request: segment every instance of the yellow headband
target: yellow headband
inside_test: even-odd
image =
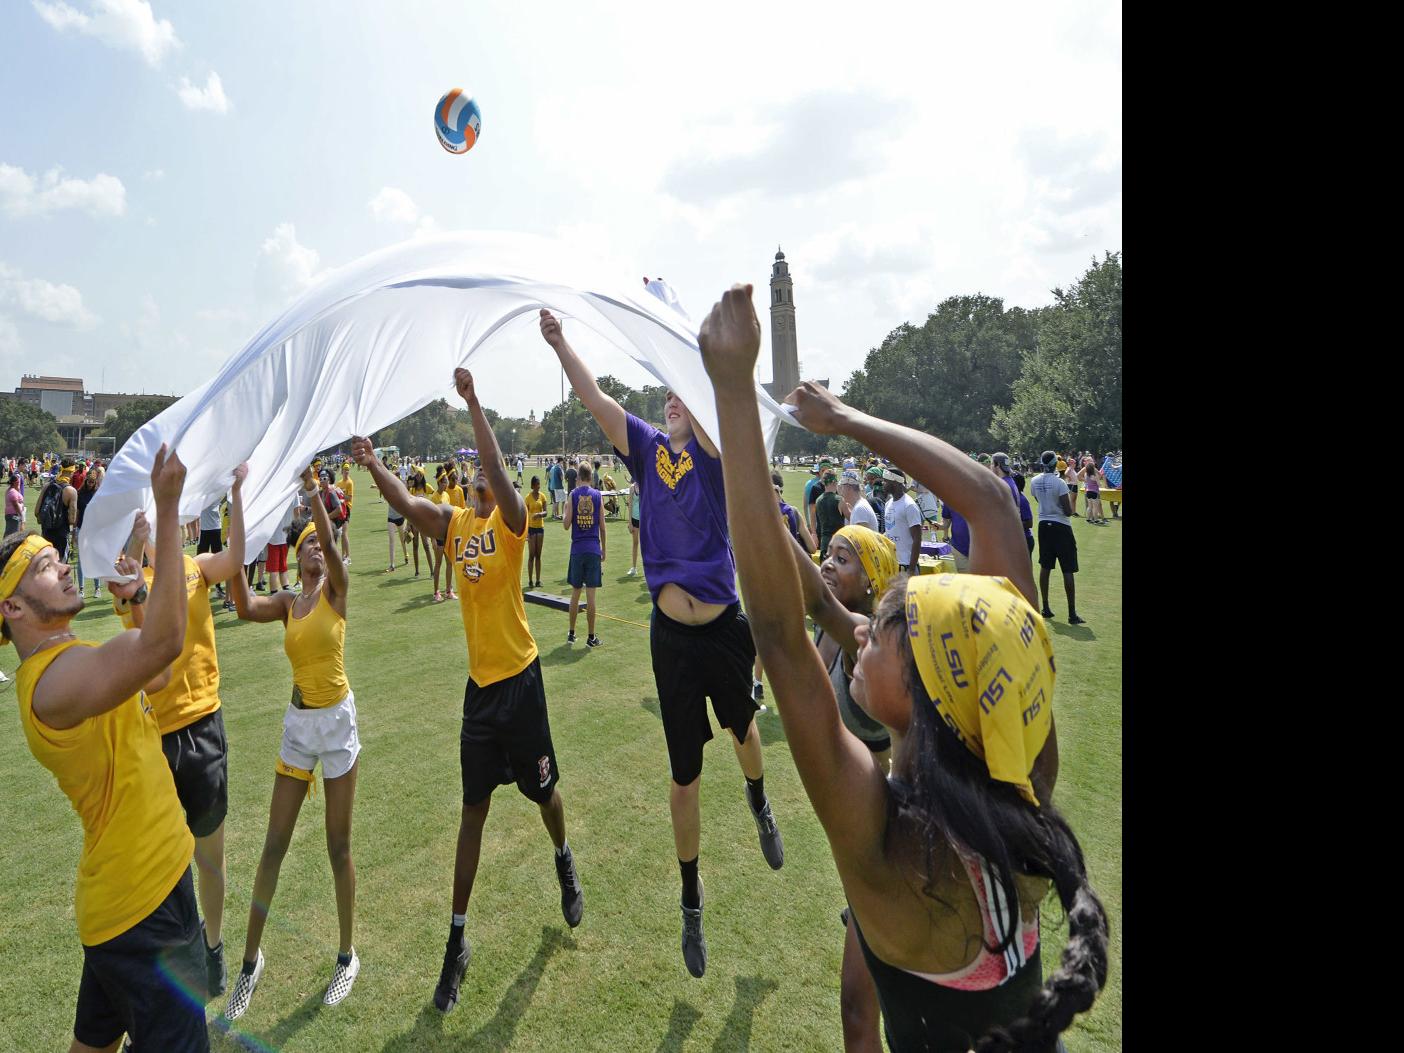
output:
[[[836,531],[834,536],[844,538],[855,550],[872,586],[874,605],[879,600],[893,577],[897,574],[898,568],[895,543],[884,534],[880,534],[863,525],[847,525]]]
[[[14,552],[6,563],[0,577],[0,601],[9,599],[14,593],[32,561],[39,553],[53,546],[39,533],[30,533]]]
[[[944,721],[971,752],[984,761],[992,779],[1013,784],[1031,804],[1040,805],[1028,776],[1051,728],[1051,701],[1055,677],[1052,649],[1045,622],[1006,578],[961,574],[920,576],[907,579],[906,610],[910,642],[923,685]]]
[[[302,545],[316,530],[315,520],[309,522],[299,535],[293,549],[294,555],[298,556]]]

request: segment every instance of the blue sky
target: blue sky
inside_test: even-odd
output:
[[[219,5],[147,0],[6,0],[0,14],[0,310],[0,388],[13,388],[24,371],[83,376],[90,389],[184,393],[202,382],[319,273],[422,231],[478,228],[525,231],[578,242],[669,280],[696,319],[732,280],[754,281],[763,317],[770,264],[778,242],[792,264],[802,374],[842,381],[895,325],[920,320],[946,295],[982,291],[1025,306],[1049,302],[1049,288],[1074,281],[1094,254],[1121,249],[1121,22],[1117,3],[965,5],[476,3],[249,0]],[[481,141],[464,157],[446,154],[432,132],[433,104],[450,87],[466,87],[483,108]],[[511,362],[487,362],[477,371],[486,402],[507,413],[540,412],[559,396],[556,382],[533,391]],[[646,378],[623,365],[613,371],[633,384]],[[769,380],[768,335],[760,375]]]

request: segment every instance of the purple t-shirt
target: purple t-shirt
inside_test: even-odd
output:
[[[727,531],[725,495],[720,460],[705,454],[694,435],[680,455],[673,456],[666,433],[632,414],[627,414],[628,452],[614,450],[623,459],[640,489],[641,514],[640,539],[648,588],[655,603],[664,584],[674,583],[703,603],[730,604],[738,601],[735,585],[735,566]]]
[[[1017,494],[1021,524],[1026,521],[1032,522],[1033,518],[1031,507],[1026,497],[1021,493]],[[1032,531],[1030,527],[1024,527],[1026,536],[1032,537]]]
[[[569,497],[572,512],[571,555],[582,554],[601,555],[600,532],[603,512],[601,492],[591,487],[582,485],[573,490]]]
[[[795,539],[799,541],[798,523],[799,525],[799,515],[797,511],[782,500],[780,500],[779,507],[782,514],[785,518],[790,532]]]
[[[968,556],[969,550],[969,529],[968,524],[961,514],[947,503],[943,503],[942,508],[943,518],[951,519],[951,525],[949,541],[953,548],[963,556]]]

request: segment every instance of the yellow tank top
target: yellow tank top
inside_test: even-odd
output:
[[[153,710],[140,692],[111,710],[68,729],[50,729],[32,714],[34,688],[54,661],[73,646],[97,646],[85,641],[70,641],[25,659],[14,677],[22,727],[32,755],[53,774],[82,822],[84,839],[75,888],[75,910],[80,942],[91,947],[116,937],[146,918],[169,895],[191,862],[194,845],[161,744],[161,735]]]
[[[220,678],[215,641],[214,618],[209,604],[207,588],[197,560],[187,555],[183,557],[188,606],[185,642],[180,655],[171,668],[171,679],[167,687],[147,697],[156,714],[162,735],[181,729],[220,708],[219,690]],[[128,610],[119,614],[124,628],[134,628],[134,622]],[[143,571],[149,590],[154,582],[154,568],[146,567]]]
[[[484,520],[472,509],[456,510],[447,532],[445,550],[451,560],[452,579],[458,592],[467,642],[470,678],[482,688],[520,673],[537,657],[537,648],[527,622],[520,581],[526,534],[512,535],[503,524],[498,507]]]
[[[323,586],[314,609],[304,617],[295,617],[290,610],[286,626],[284,647],[292,667],[294,683],[305,708],[324,708],[337,704],[351,692],[344,668],[345,619],[335,611],[328,600]]]
[[[544,528],[547,503],[544,492],[535,493],[528,491],[524,498],[525,505],[529,514],[528,526],[534,528]]]
[[[461,509],[466,507],[466,499],[463,488],[459,486],[453,486],[446,489],[447,498],[449,503],[456,507]]]

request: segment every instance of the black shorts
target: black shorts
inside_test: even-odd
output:
[[[205,837],[215,832],[226,817],[228,803],[227,743],[221,709],[217,710],[184,727],[162,736],[162,748],[174,779],[178,797],[185,811],[187,826],[194,837]]]
[[[701,626],[683,625],[667,617],[657,606],[653,607],[650,633],[651,655],[673,782],[686,787],[701,774],[704,744],[714,736],[706,710],[706,698],[711,697],[713,711],[720,726],[730,729],[738,742],[743,741],[759,707],[752,697],[752,674],[756,652],[748,621],[737,604],[730,605],[716,620]]]
[[[1060,565],[1064,574],[1078,572],[1077,549],[1075,539],[1070,525],[1050,521],[1041,521],[1038,525],[1038,543],[1040,568],[1052,570],[1056,563]]]
[[[465,692],[460,754],[464,805],[474,805],[489,797],[497,786],[515,782],[522,795],[541,805],[548,801],[560,779],[549,724],[539,656],[520,673],[482,688],[469,678]]]
[[[544,527],[528,527],[528,536],[544,536]]]
[[[41,534],[47,542],[54,547],[58,555],[59,562],[66,562],[68,544],[70,537],[70,532],[66,529],[52,534],[45,532]]]
[[[73,1033],[78,1042],[101,1049],[113,1044],[127,1031],[137,1053],[160,1050],[166,1053],[208,1053],[210,1048],[204,1013],[207,986],[205,958],[191,871],[188,867],[170,894],[150,915],[122,934],[96,946],[85,946]]]
[[[404,517],[391,514],[392,515],[388,515],[387,522],[390,524],[398,526],[403,524],[405,522]]]
[[[220,553],[223,548],[220,529],[200,529],[197,549],[197,554],[212,553]]]
[[[630,521],[631,529],[638,530],[640,526],[640,520],[636,518],[631,517]]]

